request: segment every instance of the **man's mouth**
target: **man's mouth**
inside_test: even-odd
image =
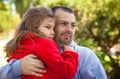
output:
[[[62,34],[62,36],[66,38],[70,38],[72,36],[69,34]]]

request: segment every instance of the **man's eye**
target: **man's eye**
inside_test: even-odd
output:
[[[66,23],[61,23],[61,25],[66,25]]]
[[[75,27],[75,24],[73,24],[72,27]]]

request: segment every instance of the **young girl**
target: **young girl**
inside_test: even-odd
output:
[[[20,24],[19,25],[16,30],[14,38],[6,44],[5,49],[6,52],[9,57],[8,61],[9,61],[14,58],[17,59],[19,59],[29,54],[34,54],[38,56],[38,59],[42,60],[46,67],[47,72],[41,77],[37,77],[29,75],[23,75],[21,79],[72,79],[77,69],[78,61],[78,56],[71,48],[67,47],[65,47],[65,49],[63,53],[61,55],[57,48],[56,44],[53,42],[54,32],[53,30],[55,23],[54,15],[51,10],[47,8],[42,7],[40,8],[33,8],[28,10],[23,17]]]

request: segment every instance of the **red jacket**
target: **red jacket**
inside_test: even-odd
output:
[[[56,45],[52,40],[45,38],[41,38],[37,37],[34,35],[30,33],[31,34],[29,34],[25,37],[23,39],[20,43],[20,44],[22,47],[22,49],[16,48],[18,49],[13,52],[12,51],[12,56],[9,60],[13,59],[14,58],[18,59],[22,58],[27,55],[30,54],[34,54],[38,56],[38,59],[42,60],[46,67],[47,72],[44,75],[43,73],[43,77],[37,77],[29,75],[30,76],[26,75],[23,75],[21,79],[72,79],[72,78],[75,74],[77,69],[78,61],[78,56],[75,52],[69,51],[65,51],[64,53],[60,54]],[[30,38],[32,39],[29,39]]]

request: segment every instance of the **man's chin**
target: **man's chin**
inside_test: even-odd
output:
[[[67,45],[69,45],[71,42],[71,40],[64,40],[64,44]]]

